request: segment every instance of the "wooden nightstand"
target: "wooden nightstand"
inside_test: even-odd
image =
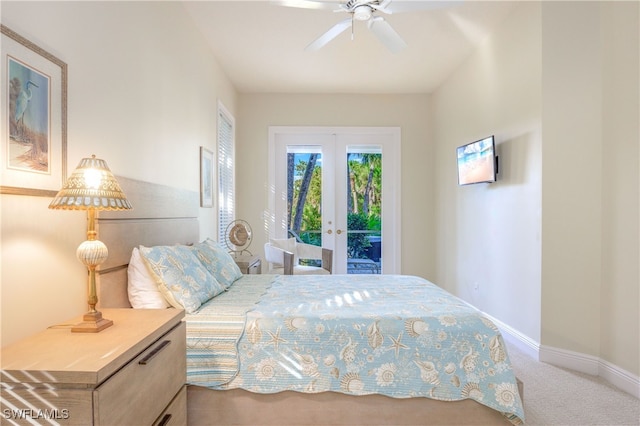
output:
[[[261,274],[261,261],[260,257],[251,255],[240,255],[238,256],[232,256],[235,262],[241,270],[243,274]]]
[[[72,333],[68,327],[54,327],[2,349],[0,361],[2,394],[0,405],[0,418],[20,424],[32,424],[28,419],[33,419],[37,423],[71,425],[186,425],[186,328],[183,322],[184,311],[175,309],[154,310],[134,309],[102,309],[104,317],[114,321],[114,325],[98,333]],[[71,324],[81,321],[75,318]]]

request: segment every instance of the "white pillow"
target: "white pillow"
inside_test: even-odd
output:
[[[134,247],[128,267],[128,294],[129,300],[133,308],[142,309],[148,308],[155,309],[162,309],[170,306],[158,288],[157,284],[140,255],[138,247]]]

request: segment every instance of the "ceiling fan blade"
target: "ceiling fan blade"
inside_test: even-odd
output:
[[[368,27],[379,40],[390,50],[394,53],[397,53],[407,47],[406,43],[384,18],[378,16],[370,19],[368,22]]]
[[[317,50],[321,48],[332,40],[345,30],[352,26],[352,21],[350,17],[338,23],[331,28],[307,46],[304,50]]]
[[[271,4],[282,6],[308,9],[323,10],[333,10],[339,7],[339,3],[335,1],[309,0],[271,0]]]

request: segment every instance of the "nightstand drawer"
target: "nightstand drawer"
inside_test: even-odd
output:
[[[187,397],[186,384],[176,396],[172,402],[153,425],[154,426],[187,426]]]
[[[96,425],[151,425],[157,418],[184,384],[186,379],[186,326],[184,322],[179,325],[155,342],[94,391],[94,419]]]
[[[233,257],[235,262],[238,266],[243,274],[261,274],[261,258],[257,256],[247,255],[237,255]]]
[[[3,385],[0,389],[0,424],[17,425],[50,424],[56,424],[68,426],[82,426],[91,425],[93,421],[92,409],[91,390],[69,389],[57,389],[48,384],[41,386],[7,385],[7,388]]]
[[[249,265],[249,267],[247,269],[247,274],[261,274],[261,262],[259,258],[258,260]]]

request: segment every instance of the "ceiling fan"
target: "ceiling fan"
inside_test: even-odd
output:
[[[311,9],[326,9],[350,14],[350,17],[339,22],[308,45],[305,50],[318,50],[331,41],[347,29],[351,28],[353,38],[354,21],[365,21],[368,28],[392,53],[396,53],[408,47],[402,38],[383,17],[376,14],[378,12],[389,15],[394,13],[430,9],[441,7],[445,2],[448,6],[451,2],[435,1],[408,1],[378,0],[350,0],[346,1],[318,0],[282,0],[273,2],[283,6]]]

